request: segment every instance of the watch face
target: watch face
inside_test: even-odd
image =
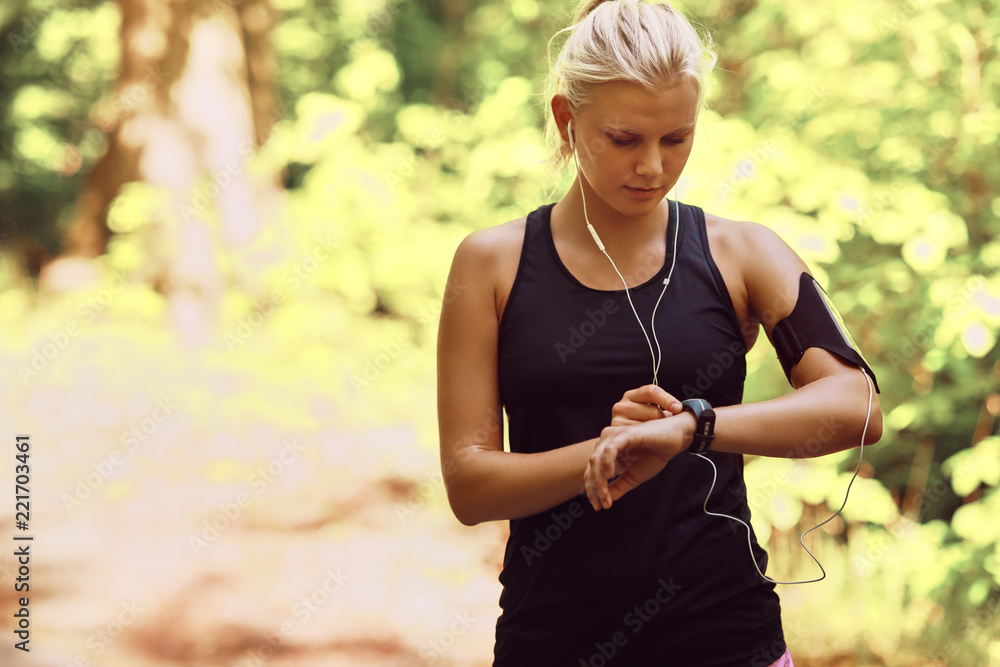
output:
[[[817,281],[813,277],[812,285],[820,297],[827,310],[837,325],[837,329],[843,341],[850,349],[854,350],[865,363],[867,365],[867,361],[852,337],[835,305]]]

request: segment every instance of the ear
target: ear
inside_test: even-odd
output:
[[[554,96],[551,101],[551,110],[558,129],[563,141],[568,142],[568,134],[567,125],[574,117],[568,101],[564,95],[559,94]]]

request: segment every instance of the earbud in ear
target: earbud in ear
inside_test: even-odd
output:
[[[571,151],[575,151],[574,137],[571,125],[573,120],[567,121],[567,129],[569,142],[571,149]]]

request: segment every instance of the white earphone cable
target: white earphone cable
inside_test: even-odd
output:
[[[857,466],[847,488],[843,502],[839,509],[825,520],[802,533],[799,540],[801,545],[821,570],[821,574],[818,578],[799,581],[781,581],[768,578],[760,569],[756,560],[753,556],[750,526],[739,518],[724,514],[708,511],[707,505],[717,478],[717,470],[713,461],[702,454],[694,454],[707,461],[712,467],[713,476],[711,485],[703,503],[703,510],[706,515],[724,518],[740,523],[746,528],[747,540],[751,555],[751,560],[762,578],[776,584],[804,584],[818,582],[826,578],[826,572],[819,560],[805,544],[803,539],[806,535],[828,523],[841,514],[846,505],[851,488],[860,471],[863,459],[864,449],[864,442],[870,420],[873,394],[872,382],[866,371],[861,369],[869,388],[868,411],[861,437],[859,458]]]
[[[667,276],[663,282],[663,288],[654,306],[651,321],[652,337],[656,344],[656,353],[632,301],[627,282],[606,250],[595,229],[591,224],[587,213],[585,192],[582,181],[585,176],[578,159],[571,127],[567,124],[569,142],[577,169],[585,222],[588,229],[600,250],[608,259],[624,285],[628,301],[649,347],[653,362],[653,383],[658,385],[658,373],[663,354],[655,331],[655,314],[673,274],[678,252],[677,243],[680,224],[679,209],[675,183],[674,200],[674,233],[671,253],[672,257],[671,265]],[[803,532],[799,539],[801,545],[821,570],[821,574],[818,578],[800,581],[780,581],[769,578],[762,572],[754,557],[750,526],[739,518],[724,514],[708,511],[707,506],[717,480],[717,468],[712,460],[700,453],[694,454],[708,462],[712,467],[712,481],[703,503],[703,512],[707,515],[728,519],[742,524],[746,529],[748,547],[750,551],[751,560],[760,576],[765,580],[775,584],[801,584],[814,583],[825,579],[826,571],[811,550],[804,544],[804,537],[839,516],[845,507],[853,484],[859,473],[863,460],[865,438],[870,420],[873,395],[872,381],[865,370],[861,369],[869,387],[868,410],[861,438],[859,458],[857,467],[848,485],[842,505],[836,512],[822,522]]]
[[[671,257],[671,266],[666,277],[663,282],[663,289],[654,307],[651,317],[651,326],[653,338],[656,344],[656,353],[654,371],[654,384],[657,384],[658,373],[663,357],[659,342],[656,335],[655,326],[655,318],[656,312],[665,291],[670,282],[674,269],[678,252],[677,242],[680,223],[678,198],[677,200],[676,183],[674,189],[674,236],[672,244]]]
[[[580,189],[584,215],[587,228],[597,244],[601,252],[606,256],[625,287],[626,297],[646,340],[652,357],[653,383],[658,385],[658,372],[662,358],[662,352],[655,331],[655,313],[669,283],[676,264],[679,223],[679,206],[676,196],[676,184],[674,202],[675,206],[673,247],[671,252],[672,262],[667,276],[663,282],[663,288],[653,310],[651,325],[653,339],[656,343],[656,350],[654,354],[652,343],[633,303],[627,282],[606,250],[595,229],[589,221],[586,204],[586,198],[582,181],[585,176],[580,165],[575,146],[572,129],[567,123],[567,130],[571,149],[578,172],[578,184]]]

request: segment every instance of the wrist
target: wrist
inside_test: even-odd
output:
[[[693,442],[697,424],[697,420],[693,413],[687,411],[683,411],[671,417],[670,421],[680,430],[678,452],[683,452],[687,450]]]
[[[714,440],[715,413],[710,403],[704,399],[689,399],[682,402],[683,413],[691,414],[696,423],[689,445],[685,451],[692,453],[701,454],[709,449]]]

